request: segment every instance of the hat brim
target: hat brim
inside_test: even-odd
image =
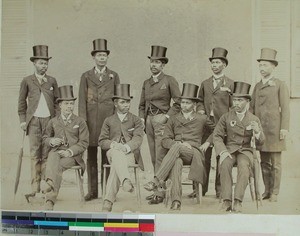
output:
[[[163,62],[166,64],[167,64],[169,60],[167,57],[154,57],[148,56],[148,59],[157,60],[165,61]]]
[[[114,96],[113,95],[112,100],[117,99],[131,100],[133,97],[134,96],[127,97],[129,96],[124,97],[126,96]]]
[[[181,96],[178,98],[183,99],[187,99],[196,101],[200,101],[200,99],[199,98],[191,97]]]
[[[58,98],[57,97],[56,102],[65,101],[74,101],[78,98]]]
[[[232,93],[231,96],[234,97],[242,97],[247,98],[251,100],[251,95],[247,94],[240,94]]]
[[[93,50],[91,53],[91,54],[93,57],[95,53],[100,52],[106,52],[108,56],[110,54],[110,50]]]
[[[39,57],[33,56],[35,57],[30,57],[30,61],[34,62],[34,60],[39,59],[49,60],[53,57]]]
[[[221,59],[225,61],[226,63],[226,67],[228,64],[228,59],[224,57],[210,57],[209,59],[210,63],[213,59]]]
[[[278,65],[278,61],[274,60],[266,59],[261,58],[256,60],[259,62],[262,61],[268,61],[274,63],[275,67],[276,66]]]

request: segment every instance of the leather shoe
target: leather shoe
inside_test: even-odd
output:
[[[239,200],[235,199],[234,202],[233,211],[237,213],[241,213],[242,211],[242,202]]]
[[[192,193],[188,194],[188,198],[196,198],[196,192],[194,190]]]
[[[144,199],[148,200],[148,201],[153,199],[154,198],[154,194],[152,194],[148,196]]]
[[[173,210],[181,210],[181,202],[176,200],[174,201],[173,201],[170,209]]]
[[[148,204],[153,205],[154,204],[158,204],[163,202],[164,198],[160,196],[154,196],[148,203]]]
[[[84,198],[85,201],[90,201],[94,199],[98,199],[97,198],[96,194],[94,194],[88,193]]]
[[[269,201],[272,202],[277,202],[277,195],[276,194],[272,194],[270,197]]]
[[[111,212],[112,210],[113,203],[107,200],[104,200],[102,208],[103,213],[104,212]]]
[[[48,211],[52,211],[54,207],[54,203],[50,200],[47,200],[45,204],[44,209]]]
[[[42,180],[40,186],[41,186],[41,190],[43,194],[45,194],[52,191],[53,189],[51,185],[47,182],[44,180]]]
[[[32,193],[26,194],[24,195],[27,201],[27,203],[30,203],[31,199],[31,198],[35,197],[36,193],[34,192]]]
[[[232,209],[231,205],[231,201],[227,200],[224,200],[221,208],[221,211],[226,212],[230,212]]]
[[[125,192],[133,193],[132,192],[134,191],[134,187],[132,183],[129,179],[125,179],[123,182],[122,187]]]
[[[157,189],[157,185],[153,182],[151,181],[147,183],[144,185],[144,188],[148,191],[153,191]]]
[[[270,198],[271,194],[270,196],[270,193],[264,192],[262,195],[262,200],[266,200]]]

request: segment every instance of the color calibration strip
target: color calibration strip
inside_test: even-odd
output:
[[[151,214],[145,214],[141,215],[133,214],[106,214],[64,213],[49,212],[45,213],[41,212],[24,212],[2,211],[2,234],[20,234],[43,235],[63,235],[67,236],[72,235],[94,235],[92,236],[100,235],[100,232],[117,232],[136,233],[134,232],[143,233],[153,233],[155,228],[154,225],[155,215]]]

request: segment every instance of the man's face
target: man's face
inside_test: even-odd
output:
[[[102,67],[106,66],[108,58],[108,56],[106,52],[96,52],[93,57],[95,62],[97,66]]]
[[[223,70],[226,66],[226,64],[220,59],[212,59],[211,62],[211,68],[214,74],[221,74]]]
[[[116,108],[117,112],[124,114],[128,112],[129,112],[131,100],[130,99],[126,100],[128,99],[115,99],[114,101],[114,105]]]
[[[235,110],[235,111],[240,113],[244,111],[246,107],[249,102],[249,99],[248,98],[240,97],[233,97],[233,106]]]
[[[190,99],[188,99],[182,98],[181,101],[181,108],[182,112],[187,113],[188,113],[194,110],[194,108],[196,104],[196,102]]]
[[[60,110],[61,108],[61,112],[65,117],[66,115],[66,117],[72,113],[73,113],[75,101],[61,101],[59,104]]]
[[[276,66],[272,63],[268,61],[260,61],[259,64],[259,68],[261,75],[265,78],[269,76],[273,71],[275,67]]]
[[[45,74],[48,68],[48,60],[40,59],[35,59],[33,63],[37,74],[41,75]]]
[[[150,69],[152,73],[153,74],[155,75],[160,73],[163,69],[165,64],[160,60],[158,60],[150,59]]]

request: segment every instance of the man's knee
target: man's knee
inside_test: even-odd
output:
[[[220,166],[220,171],[228,170],[232,170],[233,166],[233,162],[231,158],[230,157],[226,157],[223,161]]]

